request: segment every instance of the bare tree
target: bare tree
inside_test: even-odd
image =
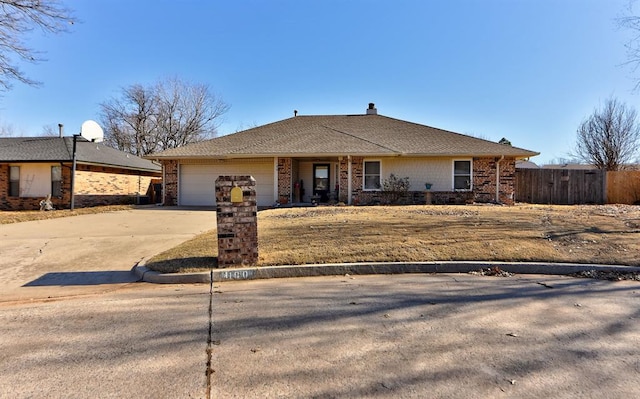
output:
[[[105,145],[140,156],[156,151],[156,145],[157,126],[155,117],[157,112],[155,95],[152,89],[136,84],[123,89],[120,97],[112,99],[100,105],[101,109],[101,119],[105,132]]]
[[[171,148],[177,147],[214,137],[221,118],[230,108],[227,104],[212,93],[207,85],[187,83],[177,78],[170,78],[147,87],[137,84],[122,89],[121,95],[101,104],[101,120],[105,130],[105,144],[141,156]]]
[[[609,98],[601,109],[595,109],[592,115],[586,118],[580,125],[577,131],[577,142],[573,156],[593,165],[600,169],[611,170],[617,170],[626,163],[632,161],[637,152],[640,141],[640,126],[638,122],[636,110],[613,98]]]
[[[74,23],[70,10],[62,5],[59,0],[0,0],[0,89],[5,90],[11,89],[11,82],[15,80],[31,85],[38,85],[39,83],[27,77],[20,69],[18,65],[20,61],[33,63],[43,61],[41,53],[27,46],[23,37],[35,28],[40,28],[43,32],[58,33],[66,31],[69,25]]]
[[[11,137],[15,134],[13,125],[7,123],[1,122],[0,123],[0,137]]]

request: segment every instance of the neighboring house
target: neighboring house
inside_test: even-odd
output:
[[[563,164],[547,164],[542,166],[542,169],[553,169],[574,170],[590,170],[599,169],[594,165],[587,164],[571,163],[565,163]]]
[[[516,169],[537,169],[541,168],[538,165],[531,161],[527,160],[516,160]]]
[[[514,199],[515,160],[536,156],[536,152],[380,115],[372,103],[364,115],[298,116],[232,134],[150,155],[146,157],[161,162],[163,167],[164,205],[215,205],[214,183],[219,175],[251,175],[256,179],[258,206],[271,206],[276,202],[308,203],[337,201],[352,204],[384,203],[385,198],[381,191],[382,182],[392,174],[400,178],[409,177],[410,197],[407,202],[422,203],[428,198],[435,203],[497,202],[512,204]],[[425,194],[427,184],[430,184],[429,196]]]
[[[140,196],[147,196],[152,179],[160,180],[161,168],[152,162],[77,136],[76,143],[76,163],[75,174],[73,174],[73,155],[74,137],[34,137],[0,138],[0,210],[31,210],[40,208],[40,201],[50,194],[54,208],[70,208],[72,196],[71,189],[73,175],[74,197],[75,207],[83,207],[108,204],[133,203]]]

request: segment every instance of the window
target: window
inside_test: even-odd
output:
[[[364,190],[379,190],[381,187],[381,182],[380,178],[381,174],[381,168],[380,161],[364,161]]]
[[[472,176],[471,165],[471,160],[461,160],[459,161],[454,161],[454,170],[453,174],[454,186],[454,190],[471,190],[471,180]]]
[[[62,197],[62,170],[61,166],[51,166],[51,195],[54,197]]]
[[[20,166],[10,166],[9,189],[9,197],[19,197],[20,193]]]

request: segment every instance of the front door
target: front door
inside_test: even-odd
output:
[[[314,164],[313,169],[314,180],[313,193],[314,197],[319,197],[319,202],[328,202],[329,198],[329,193],[330,183],[329,179],[330,173],[330,164]]]

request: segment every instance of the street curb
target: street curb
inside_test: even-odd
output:
[[[210,272],[188,273],[160,273],[149,269],[142,262],[134,267],[134,271],[141,281],[160,284],[210,283],[212,275],[214,281],[229,281],[263,279],[322,276],[351,275],[398,274],[415,273],[463,273],[496,267],[501,270],[518,274],[567,275],[584,271],[595,270],[605,272],[640,273],[640,267],[613,265],[577,264],[563,263],[525,262],[507,262],[448,261],[444,262],[383,262],[361,263],[327,264],[297,265],[274,266],[214,269]]]

